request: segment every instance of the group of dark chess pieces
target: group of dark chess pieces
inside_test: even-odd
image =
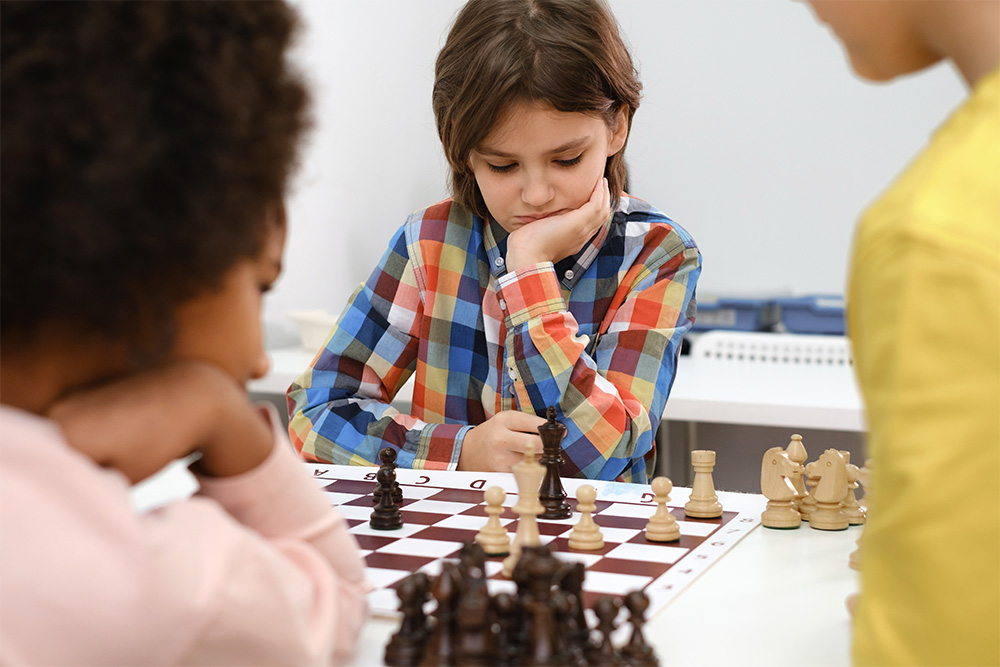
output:
[[[525,546],[511,576],[517,591],[489,594],[485,574],[485,551],[472,540],[462,547],[458,562],[444,560],[440,574],[433,578],[420,571],[409,576],[396,586],[403,618],[400,628],[387,643],[384,658],[386,666],[442,665],[628,665],[636,667],[659,664],[654,652],[644,639],[643,626],[649,601],[643,591],[633,591],[623,598],[604,596],[597,599],[592,609],[597,620],[595,628],[587,626],[582,590],[585,569],[583,563],[564,563],[556,558],[547,546]],[[611,639],[622,605],[628,610],[631,636],[625,644],[616,648]],[[431,615],[425,614],[424,607],[432,596],[437,603]]]

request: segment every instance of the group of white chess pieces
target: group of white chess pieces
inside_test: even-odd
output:
[[[761,465],[761,492],[769,500],[761,516],[762,525],[769,528],[786,529],[798,528],[804,520],[813,528],[823,530],[843,530],[852,525],[863,525],[866,520],[866,508],[857,500],[856,491],[860,482],[870,494],[872,461],[868,459],[862,468],[850,463],[850,452],[828,448],[817,460],[804,465],[808,456],[800,435],[795,434],[786,448],[774,447],[766,451]],[[859,548],[850,555],[850,567],[860,569],[860,537]]]
[[[537,517],[546,510],[539,500],[539,487],[546,468],[535,460],[533,445],[528,444],[523,459],[511,467],[518,489],[518,500],[512,509],[519,517],[513,542],[500,520],[506,493],[500,486],[489,487],[485,492],[487,522],[475,537],[475,541],[481,546],[487,555],[507,555],[503,562],[503,575],[510,577],[518,561],[523,547],[540,545]],[[684,507],[686,516],[697,518],[716,518],[722,515],[723,509],[715,490],[712,476],[716,455],[712,450],[692,451],[692,461],[695,473],[690,500]],[[600,550],[604,545],[604,539],[591,514],[596,510],[596,489],[593,485],[585,484],[577,488],[577,511],[582,515],[568,536],[569,548],[585,551]],[[652,480],[651,487],[657,507],[645,528],[645,539],[655,542],[670,542],[679,540],[681,535],[676,519],[666,507],[673,484],[669,478],[660,476]]]

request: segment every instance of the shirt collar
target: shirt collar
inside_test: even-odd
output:
[[[556,273],[562,285],[571,290],[594,261],[599,253],[609,233],[610,226],[618,212],[613,210],[604,225],[578,252],[561,260],[555,264]],[[494,220],[484,221],[484,245],[489,262],[490,273],[497,279],[508,272],[504,260],[506,252],[506,243],[509,233]]]

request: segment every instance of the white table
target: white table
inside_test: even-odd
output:
[[[864,428],[864,413],[851,366],[785,365],[749,363],[685,356],[680,357],[675,382],[664,413],[665,420],[753,425],[863,432]],[[281,397],[293,381],[311,364],[314,353],[300,348],[271,350],[272,369],[267,376],[250,384],[250,391],[258,394]],[[393,404],[406,412],[412,392],[412,384],[407,382]]]
[[[850,618],[845,605],[846,597],[856,591],[856,572],[848,568],[848,558],[862,529],[855,527],[839,532],[818,531],[805,524],[797,530],[781,531],[757,527],[647,623],[644,634],[657,653],[662,665],[710,667],[785,667],[844,667],[850,664]],[[351,665],[383,665],[384,645],[399,626],[399,621],[371,617],[362,632],[358,652]]]
[[[851,366],[797,365],[773,365],[684,356],[679,361],[676,379],[664,412],[664,419],[693,422],[705,422],[863,432],[865,428],[863,407]]]

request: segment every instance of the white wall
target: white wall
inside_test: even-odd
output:
[[[944,65],[886,86],[861,82],[848,68],[841,48],[803,3],[786,0],[610,0],[640,71],[645,90],[628,147],[632,194],[653,203],[690,231],[703,251],[705,265],[699,291],[703,294],[843,292],[852,229],[859,213],[903,167],[966,92],[952,69]],[[294,328],[285,313],[293,309],[323,309],[337,315],[355,286],[365,278],[408,213],[446,197],[447,172],[430,109],[434,61],[461,0],[298,0],[306,28],[297,56],[314,87],[316,121],[289,204],[291,228],[283,278],[268,298],[265,315],[272,347],[294,342]]]

